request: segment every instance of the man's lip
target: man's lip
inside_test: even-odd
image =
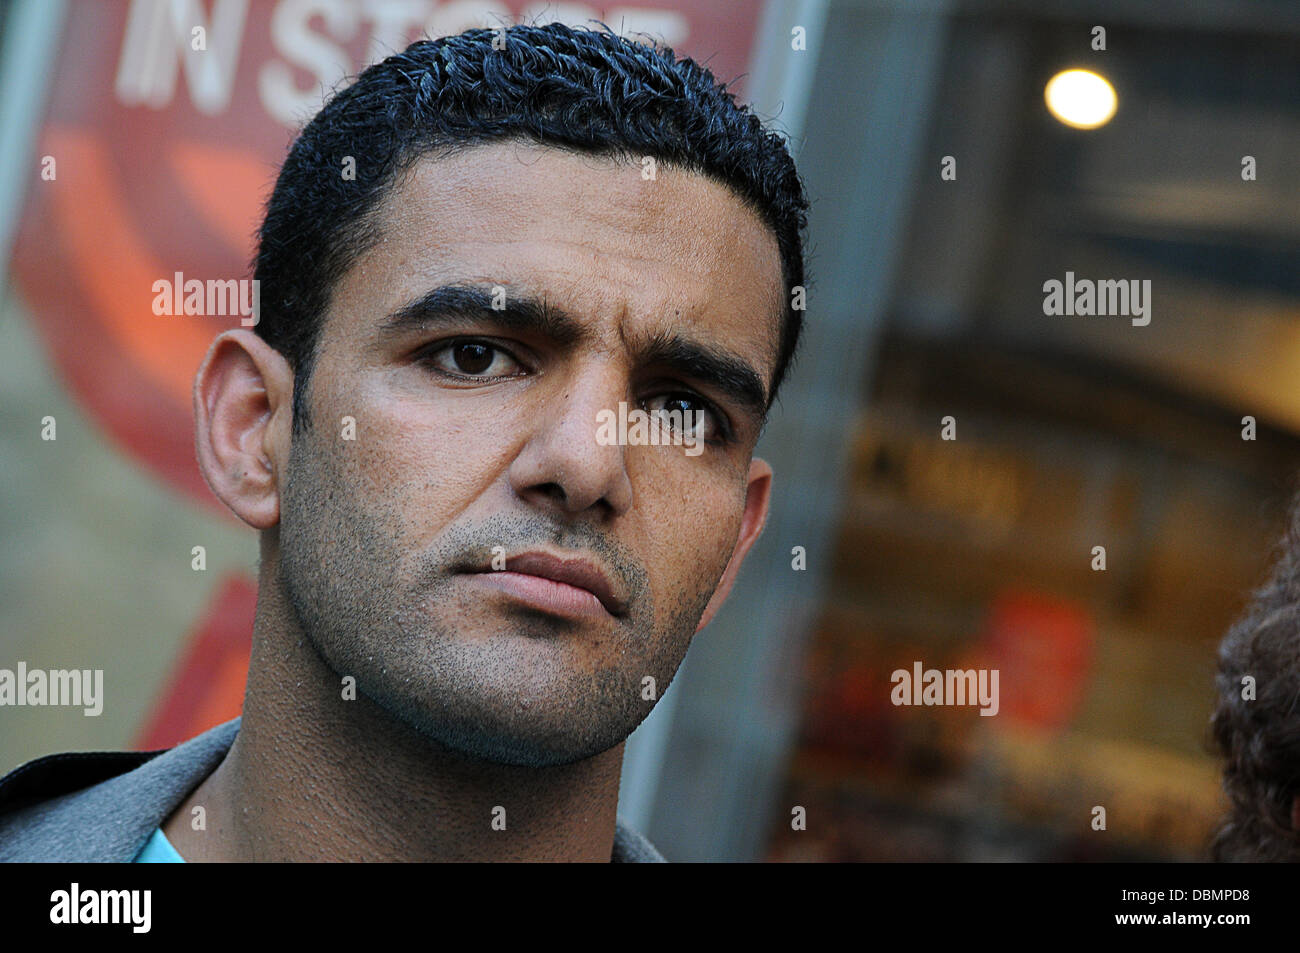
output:
[[[507,557],[505,569],[510,572],[539,577],[583,589],[591,593],[612,616],[624,616],[627,611],[627,601],[619,595],[602,569],[595,563],[579,557],[567,558],[540,552],[528,552]],[[485,573],[494,571],[488,568]]]

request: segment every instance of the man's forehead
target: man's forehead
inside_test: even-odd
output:
[[[358,259],[336,289],[335,303],[345,313],[371,315],[371,325],[432,288],[450,282],[499,283],[508,295],[512,286],[555,302],[580,318],[606,324],[612,333],[641,337],[688,325],[700,335],[746,349],[765,371],[774,365],[783,311],[780,256],[774,236],[758,216],[725,187],[703,176],[659,164],[648,179],[642,164],[515,142],[473,147],[450,156],[421,159],[393,187],[374,219],[380,239]]]

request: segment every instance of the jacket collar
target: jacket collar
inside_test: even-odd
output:
[[[25,764],[0,780],[0,860],[108,862],[131,861],[150,835],[219,764],[233,742],[241,719],[236,718],[201,734],[172,749],[159,752],[82,752],[51,755]]]
[[[151,752],[79,752],[50,755],[22,765],[0,780],[0,861],[30,861],[128,862],[133,859],[150,835],[218,765],[234,742],[241,718],[235,718],[168,750]],[[642,836],[618,821],[611,858],[613,862],[664,862],[664,857]]]

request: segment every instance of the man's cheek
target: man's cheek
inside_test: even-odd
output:
[[[387,496],[397,492],[411,492],[427,499],[428,491],[451,487],[471,477],[480,457],[461,427],[430,426],[427,420],[413,421],[376,415],[366,415],[359,419],[355,442],[340,441],[339,452],[345,463],[351,482],[371,493]]]
[[[740,513],[732,499],[718,501],[716,505],[693,509],[682,524],[684,530],[679,538],[685,549],[679,549],[676,556],[688,585],[694,582],[697,589],[706,590],[711,594],[725,570],[737,542],[740,524]]]

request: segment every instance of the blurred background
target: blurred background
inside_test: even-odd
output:
[[[530,17],[644,31],[705,63],[789,139],[811,197],[807,343],[759,448],[777,471],[773,515],[723,614],[697,638],[678,677],[628,745],[619,810],[672,860],[1099,860],[1200,858],[1224,804],[1207,733],[1216,643],[1263,577],[1284,522],[1300,458],[1300,5],[1284,0],[941,2],[937,0],[642,0],[627,4],[388,0],[0,0],[0,552],[0,667],[104,669],[104,714],[53,708],[0,708],[0,773],[50,751],[165,747],[239,714],[256,593],[256,538],[212,499],[194,466],[189,384],[210,338],[237,319],[154,316],[154,280],[245,277],[260,208],[295,129],[339,80],[415,38]],[[1000,709],[893,705],[891,673],[932,668],[999,670]],[[1069,278],[1151,282],[1147,315],[1046,314],[1044,282]],[[1067,69],[1089,73],[1048,103],[1047,84]]]

